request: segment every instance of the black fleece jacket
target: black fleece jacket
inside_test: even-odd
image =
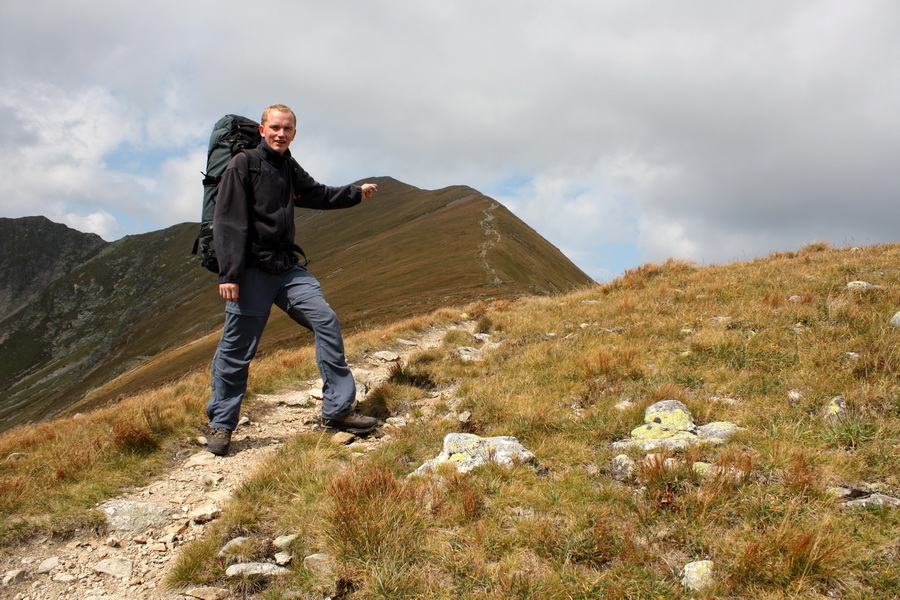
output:
[[[224,172],[219,186],[213,223],[215,249],[219,265],[219,283],[241,283],[245,267],[254,266],[264,267],[260,258],[260,251],[278,254],[276,263],[289,266],[296,264],[298,260],[292,249],[295,233],[294,206],[322,210],[344,208],[356,205],[362,200],[361,188],[355,184],[338,187],[326,186],[317,182],[291,158],[289,149],[283,155],[273,151],[264,141],[254,150],[260,157],[260,173],[251,175],[247,156],[243,152],[235,155]]]

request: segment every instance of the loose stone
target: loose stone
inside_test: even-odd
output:
[[[241,563],[229,566],[226,570],[226,577],[237,578],[250,576],[261,577],[270,577],[287,574],[289,570],[283,567],[269,563],[251,562],[253,563]]]

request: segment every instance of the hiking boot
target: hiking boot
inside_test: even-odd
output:
[[[230,446],[232,432],[230,430],[223,428],[211,428],[207,437],[207,450],[213,454],[223,456],[227,454]]]
[[[358,434],[367,433],[373,430],[378,426],[378,422],[375,418],[354,413],[342,418],[328,419],[323,419],[323,424],[327,427]]]

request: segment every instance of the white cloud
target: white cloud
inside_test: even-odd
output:
[[[301,119],[295,152],[316,178],[334,185],[372,175],[389,175],[425,189],[465,183],[499,199],[594,275],[621,269],[624,260],[660,260],[670,255],[713,262],[791,248],[818,239],[872,243],[896,239],[893,226],[900,217],[900,172],[893,164],[900,151],[900,4],[887,0],[677,2],[590,0],[408,3],[380,0],[309,3],[263,0],[250,7],[236,0],[160,1],[148,6],[97,0],[83,3],[7,0],[0,5],[0,118],[0,216],[71,215],[107,232],[133,233],[198,218],[205,147],[213,122],[228,111],[255,117],[271,101],[291,104]],[[235,40],[224,33],[240,29],[247,35]]]
[[[94,233],[107,240],[119,237],[122,233],[121,228],[114,217],[106,211],[99,211],[94,213],[83,215],[68,213],[59,215],[53,214],[53,220],[60,222],[80,231],[88,233]]]

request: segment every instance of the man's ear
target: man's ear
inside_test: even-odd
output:
[[[264,138],[264,125],[262,124],[259,125],[259,130],[260,136],[263,136]]]

